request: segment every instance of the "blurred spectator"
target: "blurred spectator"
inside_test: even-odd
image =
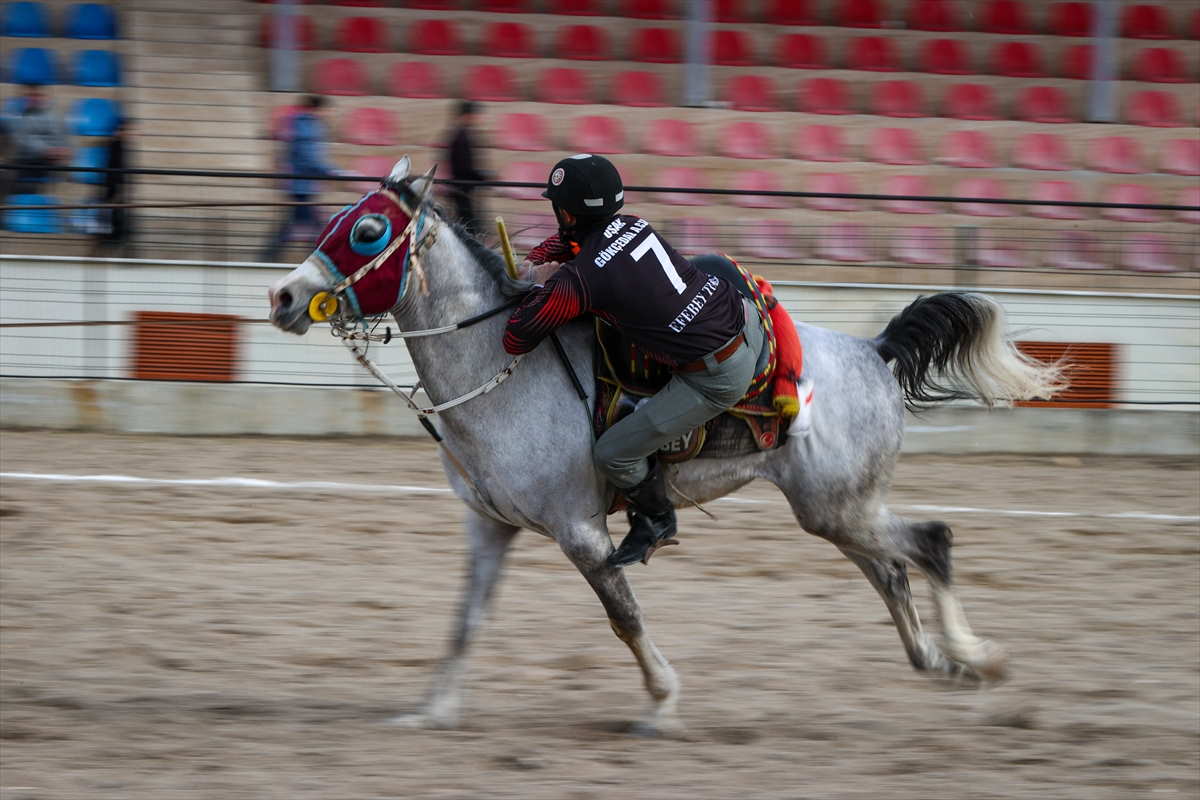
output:
[[[304,97],[301,109],[286,122],[284,170],[294,175],[333,175],[340,174],[326,158],[326,130],[321,111],[325,106],[325,99],[317,94]],[[291,199],[299,204],[288,207],[282,224],[261,254],[260,260],[266,262],[276,261],[296,226],[313,229],[320,228],[316,207],[308,204],[316,199],[318,192],[316,181],[309,178],[297,178],[288,180],[287,192]],[[313,230],[313,236],[320,231]]]
[[[471,181],[487,180],[487,174],[479,168],[476,158],[474,127],[478,119],[479,107],[475,101],[463,100],[458,107],[455,128],[447,143],[450,178],[454,180]],[[469,230],[478,234],[483,230],[476,212],[474,196],[477,187],[472,185],[450,186],[449,195],[454,207],[457,220]]]
[[[130,243],[130,210],[126,208],[101,209],[98,218],[97,239],[95,243],[94,253],[108,247],[125,255]],[[106,146],[104,166],[114,170],[124,170],[130,166],[128,159],[127,138],[131,133],[132,120],[122,117],[117,120],[113,133]],[[104,181],[97,202],[108,204],[126,204],[130,202],[128,187],[128,176],[123,172],[109,172],[104,174]]]
[[[69,154],[63,121],[50,104],[41,85],[26,85],[23,95],[16,102],[16,113],[8,119],[9,135],[11,139],[12,163],[16,168],[0,179],[0,196],[6,196],[19,189],[26,189],[21,184],[46,182],[51,178],[48,168],[64,162]]]

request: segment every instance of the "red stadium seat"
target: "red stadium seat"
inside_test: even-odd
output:
[[[925,163],[916,136],[912,130],[905,128],[881,127],[872,130],[868,147],[868,156],[870,160],[878,163],[898,165],[911,165]]]
[[[1065,123],[1077,121],[1078,117],[1072,112],[1070,100],[1064,91],[1054,86],[1033,86],[1022,90],[1018,96],[1016,105],[1017,117],[1026,121],[1046,123]]]
[[[1014,147],[1014,166],[1027,169],[1059,171],[1069,170],[1074,168],[1069,149],[1063,137],[1048,133],[1028,133],[1018,138]]]
[[[744,221],[739,227],[741,231],[740,240],[741,250],[751,257],[771,259],[794,259],[800,256],[795,236],[787,222],[782,220],[765,220],[757,219]]]
[[[655,185],[668,188],[709,188],[703,180],[699,170],[692,167],[668,167],[658,172],[655,178]],[[712,204],[711,195],[691,193],[664,191],[657,194],[658,201],[670,205],[699,206]]]
[[[481,0],[479,11],[494,13],[524,13],[530,10],[526,0]]]
[[[772,0],[766,15],[766,22],[777,25],[815,25],[819,24],[816,14],[815,4],[814,0]]]
[[[897,71],[901,68],[891,40],[885,37],[871,36],[854,38],[850,43],[850,50],[848,58],[848,65],[849,69],[876,71]]]
[[[561,58],[579,60],[604,60],[608,58],[609,48],[607,35],[601,28],[591,25],[567,25],[559,28],[556,40],[555,55]]]
[[[621,11],[621,16],[643,19],[668,19],[675,15],[671,13],[669,0],[623,0]]]
[[[919,62],[920,68],[924,71],[939,74],[967,74],[973,72],[966,49],[962,41],[954,39],[933,39],[923,43],[920,49]]]
[[[482,47],[482,55],[509,58],[532,58],[537,56],[533,34],[529,27],[521,23],[508,22],[489,23],[484,32]]]
[[[1123,243],[1121,255],[1121,268],[1144,272],[1174,272],[1180,270],[1179,259],[1180,246],[1165,235],[1154,233],[1139,233],[1127,236]]]
[[[1088,165],[1090,169],[1117,174],[1138,174],[1146,171],[1138,142],[1129,137],[1113,136],[1093,139],[1089,142],[1088,153]]]
[[[1180,53],[1174,49],[1162,47],[1151,47],[1141,50],[1137,55],[1134,67],[1134,75],[1137,80],[1153,82],[1182,83],[1189,81]]]
[[[540,102],[567,104],[586,104],[594,102],[587,73],[578,69],[559,67],[553,67],[543,71],[538,77],[537,95]]]
[[[397,122],[391,111],[382,108],[364,107],[351,110],[345,117],[341,129],[341,141],[359,145],[372,146],[393,146],[399,143]]]
[[[313,85],[317,94],[351,96],[355,96],[368,94],[369,81],[365,70],[359,62],[348,58],[328,58],[313,64]]]
[[[497,190],[501,196],[519,200],[536,201],[544,201],[541,195],[545,181],[546,166],[539,162],[508,162],[502,166],[499,175],[501,181],[536,183],[543,185],[536,187],[504,187]]]
[[[710,32],[710,57],[711,63],[724,66],[747,66],[753,64],[754,60],[751,44],[743,31],[722,29]]]
[[[488,102],[512,102],[522,99],[512,72],[508,67],[492,64],[470,66],[463,76],[463,93],[467,99]]]
[[[1040,77],[1044,75],[1040,50],[1035,45],[1025,41],[1008,41],[997,44],[992,51],[993,73],[1009,77]]]
[[[1049,32],[1057,36],[1072,36],[1079,37],[1091,35],[1092,23],[1092,4],[1088,2],[1059,2],[1053,4],[1050,9]]]
[[[726,23],[741,23],[756,21],[750,18],[750,9],[746,7],[746,0],[717,0],[713,5],[713,17],[717,22]]]
[[[314,25],[312,19],[306,15],[296,15],[295,48],[301,50],[312,50],[317,48]],[[260,24],[259,41],[261,47],[271,47],[275,46],[276,31],[273,17],[264,14]]]
[[[1160,165],[1162,171],[1174,174],[1189,176],[1200,176],[1200,138],[1168,140],[1162,150]]]
[[[525,151],[543,151],[551,149],[548,123],[544,117],[529,113],[508,113],[500,117],[495,133],[496,146],[502,149]]]
[[[713,252],[720,249],[717,240],[717,226],[710,220],[692,217],[683,217],[674,219],[671,226],[671,243],[677,251],[689,256]]]
[[[1098,235],[1086,231],[1066,230],[1059,232],[1050,248],[1044,253],[1046,265],[1058,269],[1080,269],[1091,270],[1104,268],[1104,262]]]
[[[1193,14],[1190,20],[1190,29],[1189,34],[1191,39],[1200,40],[1200,9],[1197,9]]]
[[[855,176],[839,173],[831,174],[813,174],[808,176],[804,191],[826,194],[856,194],[860,192]],[[851,212],[862,210],[863,206],[862,201],[854,198],[828,197],[805,197],[805,205],[811,209],[823,211]]]
[[[1106,187],[1100,197],[1101,202],[1136,205],[1148,205],[1157,202],[1148,186],[1138,184],[1115,184]],[[1106,208],[1101,210],[1101,216],[1112,220],[1124,222],[1157,222],[1160,218],[1160,212],[1142,208]]]
[[[838,126],[822,125],[807,125],[797,131],[793,151],[796,157],[810,161],[831,162],[840,162],[848,160],[848,149],[844,141],[844,129]]]
[[[844,0],[840,3],[836,3],[834,7],[839,9],[837,24],[846,27],[871,28],[877,28],[882,26],[882,15],[878,0]]]
[[[570,148],[578,152],[587,152],[599,154],[612,154],[629,152],[626,146],[624,129],[619,119],[610,116],[594,115],[586,115],[575,119],[569,143]]]
[[[421,98],[433,98],[446,96],[442,88],[442,81],[436,64],[429,62],[400,62],[393,65],[389,72],[391,94],[398,97]]]
[[[1089,44],[1070,45],[1065,51],[1062,70],[1063,77],[1080,80],[1091,80],[1093,65],[1093,46]]]
[[[982,17],[981,30],[990,33],[1022,35],[1032,33],[1027,20],[1024,5],[1018,0],[990,0],[984,9]]]
[[[456,28],[452,22],[439,19],[427,19],[414,22],[409,28],[409,51],[429,55],[464,55]]]
[[[950,133],[943,139],[939,161],[952,166],[963,168],[996,168],[998,164],[992,141],[986,132],[978,130],[958,130]]]
[[[915,0],[909,7],[908,24],[909,28],[916,30],[931,31],[954,31],[959,29],[955,18],[954,7],[950,0]]]
[[[1185,124],[1174,96],[1170,93],[1157,90],[1141,90],[1131,94],[1127,101],[1126,120],[1132,124],[1155,127],[1179,127]]]
[[[844,81],[832,78],[811,78],[801,83],[799,103],[801,111],[824,114],[849,114],[853,112],[848,103],[848,89]]]
[[[866,227],[858,223],[837,223],[821,227],[814,253],[819,258],[848,263],[859,263],[872,260],[869,236]]]
[[[902,197],[930,196],[933,192],[926,177],[921,176],[891,175],[884,180],[880,194]],[[921,200],[895,199],[880,201],[879,206],[881,210],[892,213],[915,214],[933,214],[939,211],[932,202]]]
[[[912,264],[945,265],[954,263],[955,239],[952,231],[922,226],[907,226],[893,235],[891,242],[891,255],[895,260]]]
[[[953,85],[948,89],[944,100],[945,106],[944,115],[960,119],[977,120],[991,120],[1000,118],[996,108],[995,99],[990,86],[966,83]]]
[[[958,183],[953,192],[954,196],[964,198],[1006,199],[1007,195],[999,181],[991,178],[966,178]],[[975,216],[996,217],[1008,217],[1016,215],[1016,207],[1008,204],[997,204],[968,200],[955,203],[955,207],[959,213]]]
[[[598,0],[551,0],[547,9],[549,13],[562,15],[595,16],[602,14]]]
[[[747,170],[734,174],[731,188],[740,191],[747,192],[780,191],[782,188],[775,172],[763,170]],[[785,208],[791,206],[791,198],[756,194],[740,194],[730,196],[729,202],[740,207],[753,208]]]
[[[338,26],[335,38],[335,48],[343,51],[377,53],[389,51],[387,31],[383,22],[378,17],[349,17],[342,20]]]
[[[732,109],[746,111],[774,111],[779,109],[775,99],[775,87],[771,79],[760,75],[736,75],[730,79],[726,85],[726,97]]]
[[[631,59],[635,61],[654,63],[678,63],[680,59],[679,37],[676,31],[670,28],[639,28],[633,34],[631,44]]]
[[[652,120],[648,125],[641,146],[642,151],[649,154],[673,157],[688,157],[700,155],[694,124],[683,120],[668,118]]]
[[[906,118],[925,116],[925,104],[920,86],[915,81],[901,80],[891,80],[877,83],[871,87],[871,106],[873,113],[884,116]]]
[[[1036,182],[1029,196],[1036,203],[1031,203],[1027,210],[1030,215],[1041,218],[1065,220],[1083,219],[1087,217],[1086,211],[1082,208],[1070,206],[1044,205],[1048,202],[1078,202],[1083,199],[1076,184],[1072,182],[1059,180]]]
[[[762,159],[775,157],[771,134],[766,126],[752,121],[738,121],[727,124],[718,131],[717,140],[717,152],[721,155],[733,158],[748,159]]]
[[[612,102],[619,105],[639,107],[654,107],[666,105],[666,94],[661,77],[655,73],[635,70],[618,72],[613,79]]]
[[[778,38],[779,46],[778,66],[791,68],[822,69],[829,66],[826,56],[824,42],[818,37],[808,34],[788,34]]]
[[[1200,207],[1200,186],[1193,186],[1179,189],[1173,202],[1178,205],[1192,207]],[[1175,213],[1178,221],[1196,224],[1200,224],[1200,210],[1181,210]]]
[[[1123,37],[1136,38],[1162,39],[1171,38],[1170,27],[1164,8],[1156,5],[1138,4],[1124,7],[1123,11],[1121,28]]]

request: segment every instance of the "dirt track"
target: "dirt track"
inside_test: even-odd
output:
[[[949,691],[910,669],[885,609],[858,571],[828,544],[799,532],[771,487],[757,484],[738,494],[764,504],[715,503],[716,523],[690,511],[682,516],[685,544],[632,571],[658,644],[681,672],[685,739],[637,740],[624,732],[644,703],[639,674],[584,583],[549,541],[529,534],[518,542],[491,622],[475,650],[465,726],[450,732],[411,731],[381,724],[418,701],[451,620],[463,568],[458,505],[445,494],[383,495],[42,482],[4,478],[0,495],[0,798],[532,798],[790,798],[794,799],[1193,798],[1200,796],[1200,539],[1196,521],[915,512],[952,523],[960,591],[976,631],[1007,646],[1014,679],[990,691]],[[184,478],[234,476],[445,486],[427,444],[154,438],[11,432],[0,434],[2,471]],[[1198,465],[1172,460],[924,457],[904,459],[892,497],[894,503],[1116,514],[1198,515]]]

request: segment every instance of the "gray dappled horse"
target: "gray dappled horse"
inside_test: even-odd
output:
[[[951,531],[943,522],[906,520],[890,512],[884,502],[902,440],[905,406],[971,395],[990,405],[1052,394],[1059,386],[1058,371],[1025,359],[1004,336],[1002,308],[981,294],[943,293],[916,300],[896,316],[879,336],[868,340],[800,323],[805,373],[818,387],[811,432],[772,450],[729,459],[695,459],[667,468],[677,505],[720,497],[760,477],[781,489],[802,529],[832,542],[861,569],[887,605],[914,668],[967,681],[998,680],[1004,673],[1001,649],[973,635],[951,585]],[[636,657],[652,702],[645,729],[664,731],[676,728],[680,687],[676,672],[652,642],[625,571],[605,565],[612,546],[604,514],[613,494],[592,466],[592,426],[552,348],[544,344],[527,356],[509,378],[487,394],[440,413],[435,422],[444,441],[443,464],[452,489],[468,508],[469,575],[450,647],[420,711],[403,719],[414,724],[449,727],[459,719],[466,651],[487,610],[508,549],[518,531],[526,527],[554,539],[598,595],[614,631]],[[506,279],[502,259],[444,220],[426,198],[432,176],[410,177],[407,156],[378,189],[332,218],[311,256],[271,288],[271,321],[282,330],[302,335],[310,328],[309,301],[322,292],[335,292],[349,318],[391,311],[401,330],[443,328],[504,304]],[[412,360],[428,396],[435,402],[462,396],[502,370],[510,360],[501,345],[506,313],[458,331],[408,340]],[[577,320],[559,330],[563,349],[579,375],[592,375],[592,323]],[[923,630],[906,575],[911,564],[929,579],[943,634],[940,641]]]

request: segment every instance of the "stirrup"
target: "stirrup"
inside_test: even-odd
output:
[[[680,543],[673,533],[659,539],[655,539],[643,528],[637,530],[631,530],[622,541],[620,545],[612,552],[606,561],[607,565],[614,568],[622,568],[640,562],[647,566],[651,558],[658,549],[668,546],[676,545]]]

